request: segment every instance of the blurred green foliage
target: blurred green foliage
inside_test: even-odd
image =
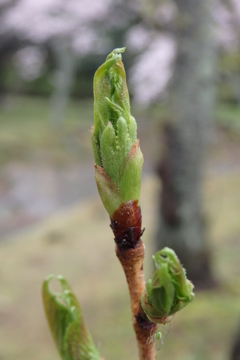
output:
[[[43,158],[50,162],[65,164],[78,160],[85,161],[92,160],[92,153],[90,135],[89,131],[93,121],[93,100],[82,100],[84,101],[71,100],[67,108],[66,117],[66,121],[60,126],[52,124],[51,119],[51,101],[47,99],[36,97],[11,97],[5,100],[5,104],[0,105],[0,123],[1,127],[0,138],[0,166],[8,163],[13,160],[28,161],[41,154]],[[161,131],[159,125],[165,118],[165,112],[164,107],[158,106],[147,111],[134,106],[133,113],[138,120],[139,126],[139,139],[143,131],[145,138],[140,142],[144,146],[144,140],[147,145],[144,150],[146,159],[150,150],[151,156],[155,161],[158,157],[158,153],[156,153],[156,143],[159,142],[157,131]],[[236,137],[239,137],[240,125],[240,107],[232,104],[219,104],[216,109],[215,116],[215,123],[231,130]],[[151,126],[155,127],[154,134],[150,130]],[[146,128],[151,119],[151,125]],[[85,135],[89,133],[89,138]]]
[[[14,52],[1,52],[0,71],[0,88],[1,92],[13,93],[43,96],[49,96],[52,94],[54,87],[54,74],[57,68],[57,64],[51,49],[46,49],[47,55],[43,73],[37,78],[30,81],[26,81],[20,78],[14,63]],[[236,51],[228,52],[220,52],[218,55],[217,68],[218,66],[217,98],[221,102],[232,104],[238,104],[240,101],[240,92],[237,80],[240,72],[240,53]],[[72,85],[71,94],[73,97],[84,98],[92,97],[93,89],[92,78],[97,67],[105,60],[105,56],[101,55],[88,56],[77,59],[77,66]],[[133,61],[132,55],[125,55],[124,63],[127,71],[128,71]],[[120,37],[120,44],[122,44],[122,38]]]
[[[224,53],[219,55],[217,66],[218,66],[218,90],[217,94],[219,102],[227,103],[235,105],[240,103],[240,53],[235,51],[234,52]]]
[[[70,163],[76,160],[83,160],[87,161],[91,155],[91,148],[90,133],[89,140],[86,136],[91,126],[93,117],[93,104],[91,100],[87,101],[77,101],[71,100],[66,113],[67,121],[60,125],[51,123],[51,101],[43,98],[29,97],[12,97],[5,100],[5,105],[0,108],[0,123],[1,127],[0,138],[0,166],[15,160],[27,161],[32,160],[37,156],[51,163],[52,162],[64,164]]]

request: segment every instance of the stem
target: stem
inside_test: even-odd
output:
[[[111,227],[115,235],[116,249],[116,254],[123,268],[128,285],[131,301],[132,317],[133,327],[136,335],[140,360],[152,360],[156,359],[156,349],[155,342],[151,339],[157,329],[157,325],[149,321],[146,316],[141,307],[140,298],[145,289],[145,284],[143,268],[143,263],[145,251],[145,246],[140,238],[142,234],[141,228],[142,224],[141,210],[137,201],[131,201],[121,205],[111,218]]]
[[[152,360],[156,359],[156,349],[155,342],[150,338],[157,331],[157,325],[149,321],[146,317],[141,307],[140,302],[140,298],[145,288],[144,274],[143,271],[144,249],[144,243],[140,240],[137,246],[133,249],[121,250],[117,244],[116,247],[116,254],[122,266],[125,273],[128,285],[130,295],[132,312],[132,317],[133,325],[136,335],[139,353],[140,360]]]

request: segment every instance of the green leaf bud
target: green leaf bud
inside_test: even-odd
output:
[[[94,128],[93,126],[91,130],[92,136],[92,145],[94,153],[94,159],[96,164],[100,166],[101,166],[101,159],[100,155],[99,146],[98,142],[94,134]]]
[[[114,159],[116,159],[117,148],[115,132],[113,127],[111,123],[109,122],[107,127],[104,130],[101,139],[100,143],[101,153],[101,157],[104,170],[115,183],[116,184],[119,175],[119,171],[118,162]]]
[[[143,156],[139,144],[139,140],[133,146],[124,163],[122,168],[119,187],[120,187],[120,192],[122,195],[122,199],[124,203],[133,199],[140,201],[141,180],[142,176]]]
[[[151,279],[147,282],[145,290],[141,297],[141,305],[146,315],[150,321],[157,323],[162,323],[166,322],[166,318],[174,314],[180,310],[193,300],[195,295],[193,292],[194,285],[186,278],[186,272],[175,253],[172,249],[166,247],[160,251],[157,252],[153,259],[155,269]]]
[[[124,118],[123,117],[119,117],[117,124],[118,135],[117,138],[117,149],[118,153],[117,158],[118,158],[120,163],[123,164],[125,160],[131,149],[131,145],[129,136],[128,131],[128,127],[126,122]],[[125,140],[129,138],[129,142]],[[118,174],[118,178],[119,180],[119,175],[121,174]]]
[[[137,125],[135,120],[130,111],[130,104],[125,71],[124,66],[121,60],[125,48],[113,50],[108,56],[104,64],[99,67],[94,76],[94,126],[92,129],[92,143],[96,165],[102,168],[100,172],[98,167],[94,168],[98,170],[95,176],[99,192],[105,207],[111,216],[117,209],[108,203],[112,201],[109,197],[113,188],[113,182],[118,190],[117,198],[121,200],[120,204],[125,201],[135,201],[140,199],[140,192],[142,173],[143,158],[137,138]],[[106,186],[106,196],[104,193],[104,186]],[[112,202],[116,205],[120,203],[117,201]],[[109,182],[108,187],[105,181]]]
[[[95,178],[99,194],[103,203],[103,204],[110,216],[112,216],[116,209],[118,209],[122,202],[122,198],[119,190],[116,185],[103,169],[103,168],[95,164]]]
[[[44,282],[42,288],[42,292],[44,307],[49,326],[55,342],[61,356],[62,360],[100,360],[100,356],[94,345],[92,338],[85,324],[83,317],[82,310],[75,296],[66,280],[61,276],[56,277],[60,281],[62,288],[62,293],[53,293],[49,288],[49,283],[54,276],[50,275]]]
[[[132,145],[136,143],[137,137],[136,138],[137,132],[137,126],[135,118],[132,115],[130,118],[129,125],[128,130],[129,128],[129,135],[131,142]]]

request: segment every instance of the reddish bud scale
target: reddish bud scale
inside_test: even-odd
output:
[[[138,200],[134,200],[121,204],[119,208],[116,210],[111,218],[111,222],[110,226],[112,229],[115,236],[115,241],[118,246],[121,250],[127,250],[125,249],[135,248],[139,241],[142,235],[144,230],[141,230],[142,222],[141,209],[138,205]]]

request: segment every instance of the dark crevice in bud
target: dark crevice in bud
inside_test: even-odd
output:
[[[136,320],[145,327],[150,328],[148,327],[153,327],[154,323],[149,320],[146,315],[142,308],[141,303],[140,306],[139,311],[136,317]]]
[[[150,321],[149,320],[143,310],[141,306],[140,306],[138,314],[136,316],[136,320],[137,322],[141,327],[142,328],[150,330],[156,327],[156,324]]]
[[[145,229],[141,230],[142,222],[141,209],[138,205],[138,201],[136,200],[124,203],[116,210],[111,218],[111,222],[110,226],[112,229],[115,236],[115,239],[114,239],[120,250],[125,250],[136,247]]]

